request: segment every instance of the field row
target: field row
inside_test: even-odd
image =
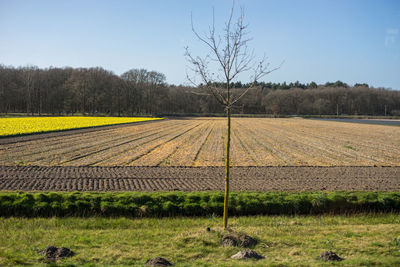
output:
[[[39,139],[29,139],[19,141],[7,143],[7,139],[0,143],[0,165],[72,166],[224,166],[224,147],[226,132],[226,122],[224,118],[200,119],[167,120],[138,125],[131,125],[124,127],[100,129],[93,131],[66,135],[62,133]],[[295,119],[235,118],[232,121],[232,166],[400,166],[400,127]]]
[[[224,186],[224,167],[201,167],[197,168],[187,167],[57,167],[19,166],[0,167],[0,190],[7,191],[120,191],[190,191],[223,190]],[[400,167],[233,167],[231,171],[231,189],[235,191],[400,191]]]

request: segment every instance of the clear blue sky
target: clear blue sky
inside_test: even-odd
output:
[[[191,32],[190,15],[192,11],[195,24],[199,31],[206,30],[212,19],[212,7],[215,11],[217,28],[221,28],[228,15],[232,0],[144,0],[138,1],[62,0],[0,0],[0,64],[18,66],[30,64],[44,68],[51,66],[91,67],[99,66],[119,74],[132,68],[143,68],[164,73],[167,77],[167,82],[176,84],[187,83],[185,76],[187,62],[184,56],[184,47],[189,46],[196,54],[205,51]],[[322,83],[339,80],[352,84],[359,82],[365,82],[377,87],[382,86],[400,90],[400,1],[378,0],[305,0],[297,1],[237,0],[235,6],[243,6],[253,41],[249,45],[260,55],[266,54],[272,66],[278,65],[285,59],[284,65],[277,71],[263,79],[274,82],[293,81]]]

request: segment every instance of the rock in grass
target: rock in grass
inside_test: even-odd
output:
[[[222,238],[222,246],[227,247],[232,247],[237,246],[237,242],[236,239],[229,236],[227,236]]]
[[[73,256],[74,254],[71,250],[65,247],[61,247],[57,249],[56,256],[57,259],[67,257]]]
[[[248,249],[246,250],[240,251],[236,254],[232,256],[231,257],[231,258],[236,259],[246,259],[251,258],[259,260],[260,259],[264,259],[265,257],[252,250]]]
[[[145,265],[148,266],[157,266],[161,267],[166,266],[172,266],[174,265],[167,260],[161,257],[157,257],[152,259],[151,259],[147,261]]]
[[[45,254],[46,258],[55,258],[56,253],[58,248],[54,246],[48,246],[43,250],[40,252],[43,254]]]
[[[327,251],[320,254],[319,258],[325,261],[341,261],[344,259],[340,257],[335,253],[331,251]]]
[[[222,237],[222,246],[227,247],[237,246],[242,247],[253,247],[257,244],[257,240],[245,234],[232,233],[228,233]]]
[[[54,246],[49,246],[40,252],[43,254],[45,254],[46,258],[50,260],[56,260],[61,259],[66,257],[70,257],[74,255],[74,251],[73,253],[70,249],[63,247],[58,248]]]

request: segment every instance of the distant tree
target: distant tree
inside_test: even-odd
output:
[[[120,115],[151,114],[159,115],[168,114],[220,114],[226,112],[225,108],[211,93],[199,95],[191,93],[195,90],[200,91],[210,86],[201,81],[202,85],[198,87],[166,85],[164,74],[143,69],[133,69],[118,76],[109,71],[99,67],[91,68],[57,68],[53,67],[42,69],[36,67],[26,66],[17,68],[0,64],[0,113],[4,113],[55,114],[93,113],[97,112],[111,115],[116,114]],[[328,83],[329,86],[319,86],[314,82],[303,84],[299,82],[285,83],[277,83],[254,81],[243,83],[237,79],[230,83],[230,91],[232,98],[239,96],[250,87],[250,89],[230,111],[248,114],[255,114],[274,113],[277,109],[272,106],[279,105],[279,114],[310,114],[389,115],[399,114],[400,106],[400,91],[381,88],[371,88],[365,83],[358,83],[351,87],[344,87],[343,82]],[[226,81],[215,79],[211,85],[224,93],[227,87]],[[311,90],[300,90],[304,87]],[[292,86],[296,88],[286,88]]]
[[[272,105],[270,109],[271,109],[272,112],[275,116],[279,114],[280,108],[281,107],[277,104],[273,104],[275,105]]]
[[[366,83],[357,83],[353,86],[356,87],[364,87],[369,88],[369,85]]]
[[[349,86],[345,83],[339,80],[334,83],[330,82],[325,83],[325,87],[341,87],[348,88]]]
[[[27,66],[23,68],[22,69],[22,75],[25,87],[25,94],[26,100],[25,98],[26,104],[26,113],[31,113],[31,115],[34,115],[35,90],[35,86],[37,81],[38,66]]]
[[[307,89],[314,89],[318,87],[318,85],[313,81],[307,85]]]
[[[235,104],[250,90],[256,88],[258,79],[259,79],[274,70],[267,70],[269,64],[265,64],[265,57],[257,62],[255,59],[255,55],[248,50],[248,43],[250,40],[247,36],[247,26],[244,22],[244,13],[242,8],[240,14],[235,23],[233,22],[234,6],[232,6],[231,12],[223,30],[223,35],[218,35],[215,30],[213,15],[213,23],[206,35],[200,35],[194,28],[192,19],[192,29],[195,36],[211,51],[206,56],[202,57],[192,55],[187,46],[186,51],[186,57],[191,66],[190,68],[194,75],[192,77],[188,75],[188,78],[194,85],[199,86],[196,82],[196,76],[205,85],[200,88],[206,90],[206,95],[211,95],[224,107],[227,119],[227,127],[225,161],[225,189],[224,200],[223,223],[223,230],[227,229],[228,225],[228,211],[229,191],[230,169],[230,152],[231,130],[231,111]],[[236,91],[236,94],[231,90],[239,74],[247,73],[251,71],[251,85],[244,90]],[[218,67],[212,68],[215,61]]]
[[[131,69],[121,75],[121,78],[126,81],[127,97],[131,100],[130,105],[132,115],[134,109],[138,113],[146,113],[153,114],[157,107],[156,103],[156,99],[158,96],[156,93],[160,87],[166,87],[166,78],[164,74],[154,71],[148,71],[144,69]]]
[[[280,86],[280,89],[286,90],[292,88],[290,86],[285,83],[287,82],[283,82]]]

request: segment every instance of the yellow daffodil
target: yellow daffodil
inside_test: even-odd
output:
[[[30,117],[25,117],[21,118],[0,118],[0,136],[9,136],[25,134],[44,132],[57,131],[71,129],[91,127],[127,123],[137,122],[162,119],[160,118],[148,118],[126,117]]]

